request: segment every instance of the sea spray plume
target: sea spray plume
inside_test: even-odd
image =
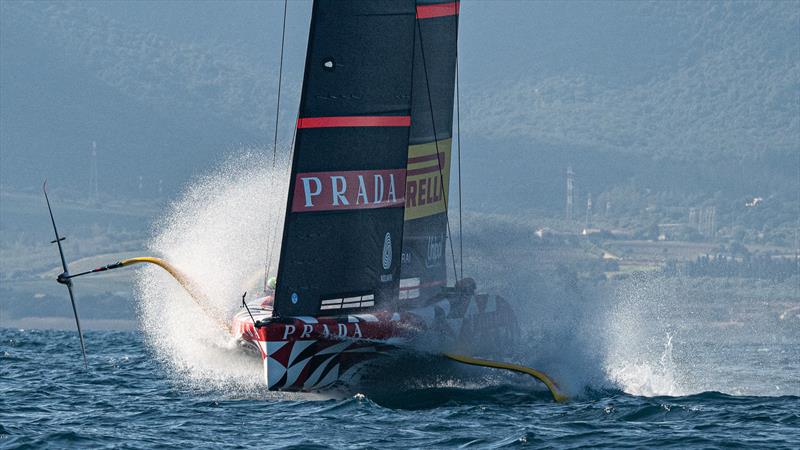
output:
[[[610,387],[603,369],[603,350],[606,337],[604,328],[597,318],[602,316],[604,305],[587,289],[578,283],[575,273],[564,265],[556,265],[554,271],[540,274],[527,274],[531,281],[524,285],[528,290],[518,298],[530,300],[527,304],[522,304],[518,310],[520,321],[526,323],[526,335],[524,364],[544,371],[556,380],[562,389],[572,397],[581,397],[587,390],[606,389]]]
[[[610,380],[618,384],[621,389],[630,394],[648,396],[668,395],[672,396],[688,394],[677,366],[673,358],[673,350],[674,324],[670,323],[667,310],[678,307],[676,300],[680,297],[674,285],[667,283],[665,279],[654,275],[638,274],[620,283],[609,297],[610,302],[605,321],[606,331],[608,338],[605,356],[606,369]]]
[[[465,275],[474,274],[481,291],[498,293],[513,303],[523,334],[512,362],[535,368],[549,374],[570,397],[617,389],[640,395],[669,395],[681,392],[682,364],[672,359],[672,344],[686,334],[684,329],[678,329],[680,314],[667,314],[668,309],[686,310],[680,296],[681,288],[656,276],[639,275],[623,281],[581,280],[570,261],[586,259],[585,252],[571,242],[545,242],[535,236],[536,223],[526,218],[471,212],[465,214]],[[500,377],[495,382],[506,382]]]
[[[796,295],[796,281],[787,280],[783,283],[726,278],[673,278],[654,274],[637,276],[618,282],[609,297],[616,307],[608,309],[609,344],[606,354],[609,378],[617,381],[626,392],[644,395],[684,395],[710,391],[736,395],[795,395],[798,391],[797,377],[766,376],[757,368],[770,367],[785,367],[793,364],[780,349],[784,342],[796,342],[798,330],[796,324],[788,325],[779,318],[785,307],[782,302],[764,300]]]
[[[603,304],[599,303],[584,290],[568,267],[557,265],[550,248],[541,246],[534,235],[535,226],[526,219],[499,215],[470,212],[465,214],[465,275],[474,274],[480,291],[497,293],[509,300],[515,308],[522,335],[513,362],[543,371],[552,377],[567,394],[573,397],[582,394],[586,388],[605,388],[608,384],[603,365],[604,333],[596,317],[602,317]]]
[[[148,249],[169,261],[190,277],[209,299],[213,307],[230,317],[237,309],[243,291],[256,292],[259,280],[256,274],[263,274],[264,255],[267,251],[267,235],[282,236],[281,228],[267,234],[269,226],[283,227],[279,219],[284,213],[288,185],[285,166],[279,163],[273,170],[266,151],[254,150],[231,156],[215,173],[202,177],[192,184],[154,227],[154,235]],[[204,386],[219,386],[254,389],[263,384],[263,370],[260,360],[238,351],[232,338],[193,304],[184,290],[161,270],[148,268],[137,272],[137,289],[140,317],[147,340],[162,361],[192,383]],[[273,252],[273,267],[277,267],[278,251]],[[280,244],[276,242],[273,249],[280,249]]]

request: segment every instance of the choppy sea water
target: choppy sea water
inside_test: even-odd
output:
[[[800,448],[800,401],[791,371],[783,374],[783,391],[795,389],[793,395],[732,395],[716,391],[682,396],[636,396],[614,388],[588,389],[566,404],[555,404],[537,384],[522,376],[494,376],[468,381],[451,380],[414,389],[386,390],[375,396],[353,393],[330,398],[324,396],[270,393],[251,386],[198,383],[162,363],[139,332],[87,332],[86,337],[91,354],[89,371],[83,369],[75,332],[7,329],[0,330],[0,447],[122,447],[139,448],[160,447],[415,448],[579,447],[743,447]],[[785,370],[795,370],[800,351],[794,344],[772,349],[785,352]],[[769,384],[770,370],[763,371],[764,383]]]

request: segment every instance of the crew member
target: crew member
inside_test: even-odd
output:
[[[473,295],[476,289],[476,282],[471,277],[466,277],[456,282],[455,287],[458,292],[463,295]]]
[[[274,301],[274,297],[276,285],[276,277],[270,277],[267,281],[265,295],[264,299],[261,303],[261,307],[272,307]]]

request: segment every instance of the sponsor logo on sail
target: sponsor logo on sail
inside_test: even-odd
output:
[[[435,172],[431,172],[431,176],[421,177],[407,182],[407,188],[408,196],[407,201],[409,209],[419,206],[423,206],[427,204],[431,205],[441,201],[443,198],[443,192],[441,180],[439,174]],[[435,166],[433,169],[439,170]]]
[[[426,267],[429,268],[435,267],[440,265],[444,251],[444,235],[438,235],[436,236],[428,236],[427,241],[426,263]]]
[[[391,268],[392,260],[392,244],[391,235],[388,231],[385,235],[384,240],[382,255],[382,265],[384,270],[388,270]]]
[[[406,249],[403,249],[401,255],[401,263],[404,265],[410,264],[412,260],[412,252]]]
[[[406,197],[405,220],[412,220],[437,214],[444,213],[449,179],[450,154],[451,140],[447,139],[437,143],[433,142],[409,146],[408,165],[407,163],[405,197]]]
[[[386,208],[401,207],[405,204],[406,176],[406,169],[300,173],[295,176],[292,204],[292,212],[298,212]]]

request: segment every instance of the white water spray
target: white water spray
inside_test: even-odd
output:
[[[723,390],[714,380],[704,383],[691,371],[705,362],[700,356],[705,347],[699,343],[697,330],[709,329],[703,322],[714,320],[707,312],[697,314],[697,304],[713,304],[711,299],[691,299],[681,284],[658,276],[633,276],[627,280],[602,282],[581,282],[576,272],[569,265],[570,251],[576,251],[567,245],[556,246],[532,242],[529,223],[519,224],[507,218],[473,213],[467,227],[475,233],[465,241],[472,256],[465,272],[481,273],[482,288],[503,295],[514,303],[519,323],[526,333],[514,362],[538,369],[550,375],[569,396],[580,397],[588,391],[621,390],[634,395],[680,395],[705,389]],[[697,317],[690,325],[686,317]],[[559,258],[566,262],[558,267]],[[699,336],[708,341],[712,336]],[[703,369],[694,372],[708,373]]]
[[[677,396],[684,395],[685,391],[678,385],[675,370],[675,365],[672,354],[672,335],[666,334],[663,352],[656,364],[650,361],[651,353],[639,355],[640,359],[630,360],[614,361],[614,365],[609,365],[608,369],[610,378],[617,382],[625,392],[635,395],[648,396]]]
[[[621,389],[630,394],[648,396],[666,395],[670,396],[685,395],[686,391],[680,381],[672,355],[674,330],[667,317],[666,310],[674,305],[677,294],[666,284],[652,277],[640,276],[620,284],[609,296],[610,305],[605,316],[607,343],[605,358],[605,369],[611,381],[618,384]]]
[[[605,369],[609,379],[627,393],[648,396],[679,396],[715,391],[736,395],[775,395],[794,394],[798,392],[796,373],[797,361],[792,343],[797,341],[799,328],[779,318],[785,307],[782,297],[792,292],[791,281],[782,284],[742,279],[713,279],[677,278],[641,275],[613,284],[614,290],[607,295],[609,306],[604,320],[606,327]]]
[[[271,158],[263,156],[266,152],[252,152],[233,156],[214,174],[201,178],[189,188],[155,227],[149,250],[167,260],[186,274],[209,297],[213,307],[226,317],[216,318],[226,324],[239,307],[242,294],[248,290],[248,296],[257,295],[263,282],[265,257],[270,252],[273,275],[277,265],[285,206],[288,176],[284,164],[271,169]],[[184,379],[197,386],[254,389],[263,387],[263,369],[260,359],[241,351],[229,334],[203,312],[171,277],[156,267],[137,271],[137,290],[142,327],[147,339],[163,362]]]

